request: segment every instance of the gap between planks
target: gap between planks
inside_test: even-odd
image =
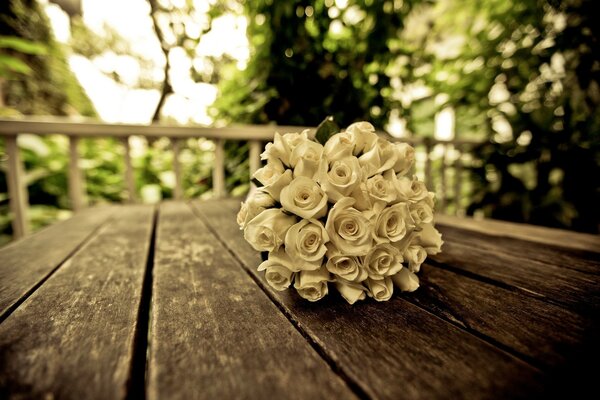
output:
[[[132,358],[130,367],[129,378],[126,387],[126,400],[146,400],[147,375],[149,344],[151,308],[154,263],[156,243],[157,228],[159,213],[159,206],[154,206],[151,232],[141,293],[135,333]]]
[[[362,388],[360,384],[347,375],[339,365],[339,361],[330,356],[324,349],[323,344],[318,342],[317,338],[313,338],[302,326],[277,298],[265,287],[265,283],[258,278],[253,274],[244,266],[244,262],[230,248],[216,231],[211,223],[204,218],[193,203],[187,203],[196,217],[202,221],[214,236],[224,247],[233,258],[237,261],[237,265],[252,279],[262,291],[288,320],[307,342],[326,363],[334,373],[338,375],[351,390],[361,399],[368,399],[375,398],[375,395]]]

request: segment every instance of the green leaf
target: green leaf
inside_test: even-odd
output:
[[[42,44],[28,40],[17,37],[11,36],[0,36],[0,48],[8,48],[22,53],[34,55],[43,55],[47,54],[47,48]]]
[[[32,70],[26,63],[15,57],[2,54],[0,54],[0,76],[8,75],[8,73],[20,73],[26,75],[31,74]]]
[[[331,136],[339,132],[340,130],[338,126],[335,122],[333,116],[329,116],[321,122],[317,128],[315,136],[318,142],[324,145],[328,140]]]

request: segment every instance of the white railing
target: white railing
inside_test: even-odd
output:
[[[19,119],[0,119],[0,137],[4,138],[6,151],[8,156],[7,181],[14,239],[19,238],[28,234],[28,197],[24,177],[24,170],[17,141],[18,134],[34,134],[39,135],[62,134],[69,138],[69,155],[68,186],[71,208],[76,212],[86,206],[85,187],[82,172],[79,166],[79,143],[81,138],[92,137],[108,137],[121,139],[124,148],[125,184],[129,202],[136,202],[134,174],[130,153],[129,137],[134,136],[142,136],[148,138],[169,138],[172,145],[175,182],[173,194],[175,199],[183,199],[182,173],[179,156],[187,138],[205,138],[215,141],[215,155],[213,171],[213,191],[217,197],[226,197],[224,158],[224,140],[249,141],[249,168],[251,174],[261,166],[260,155],[264,142],[271,140],[275,132],[297,132],[307,127],[266,125],[251,125],[214,128],[195,126],[114,124],[85,120],[75,121],[63,118],[33,118],[29,117]],[[434,184],[432,168],[433,162],[437,159],[440,170],[437,175],[440,179],[434,186],[439,199],[439,211],[446,212],[450,200],[447,174],[449,170],[453,170],[455,206],[451,213],[461,213],[460,196],[462,189],[462,155],[468,153],[477,142],[452,140],[444,141],[429,139],[409,138],[402,140],[415,146],[419,155],[424,153],[425,163],[417,171],[430,187]],[[454,153],[454,157],[447,156]]]

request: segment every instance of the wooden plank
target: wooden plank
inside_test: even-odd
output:
[[[590,274],[600,275],[600,253],[559,247],[529,242],[509,237],[482,234],[478,232],[456,228],[451,226],[438,224],[437,228],[442,234],[445,241],[468,245],[492,252],[502,252],[515,255],[524,258],[541,262],[545,264],[563,268],[572,269]]]
[[[458,217],[440,214],[435,216],[438,224],[452,226],[485,234],[513,238],[533,242],[568,248],[600,253],[600,235],[593,235],[552,228],[488,219],[475,219],[468,217]]]
[[[559,367],[568,365],[572,368],[580,370],[582,366],[588,366],[593,359],[599,355],[592,352],[585,345],[591,333],[598,330],[598,324],[592,320],[571,311],[519,293],[425,264],[420,275],[421,286],[414,294],[408,297],[410,301],[445,319],[487,338],[518,353],[544,367]]]
[[[85,192],[82,174],[82,172],[79,166],[79,159],[78,146],[80,141],[79,137],[73,136],[69,138],[69,161],[68,180],[69,184],[68,186],[70,202],[71,202],[71,208],[75,211],[79,211],[85,207]]]
[[[183,196],[182,174],[181,165],[179,158],[181,150],[182,140],[177,138],[172,140],[173,160],[173,169],[175,177],[175,183],[173,195],[176,200],[182,200]]]
[[[102,224],[109,218],[115,209],[105,207],[86,210],[70,219],[53,225],[31,236],[0,249],[0,312],[0,321],[4,320],[7,314],[41,282],[45,279],[65,260]]]
[[[504,285],[552,303],[564,305],[584,313],[600,311],[600,280],[598,276],[564,268],[525,258],[520,254],[511,254],[499,247],[496,252],[470,245],[446,240],[441,253],[431,257],[435,261],[450,268],[495,281]],[[532,245],[529,251],[534,252],[536,247]]]
[[[89,242],[72,257],[0,325],[0,352],[2,359],[0,366],[0,392],[14,398],[124,399],[127,394],[141,294],[152,230],[153,210],[150,206],[133,206],[124,209]]]
[[[310,398],[355,398],[351,391],[318,355],[253,281],[187,205],[180,203],[166,203],[161,205],[157,230],[152,305],[148,393],[148,398],[195,399],[242,398],[248,399],[279,398],[301,399]]]
[[[224,197],[226,193],[225,178],[225,172],[224,161],[225,157],[224,152],[224,140],[217,140],[215,143],[215,156],[213,170],[213,185],[214,197],[219,198]]]
[[[23,166],[17,142],[17,136],[5,136],[6,151],[8,156],[7,165],[7,185],[10,203],[10,208],[12,215],[12,226],[14,239],[18,239],[25,236],[29,232],[28,223],[28,199],[27,188],[24,181],[24,173]]]
[[[332,295],[316,304],[304,301],[292,292],[275,292],[265,284],[262,275],[255,270],[261,257],[244,241],[233,216],[239,203],[232,201],[196,203],[198,211],[230,249],[244,264],[247,269],[299,326],[310,337],[347,377],[361,387],[368,397],[387,399],[406,398],[479,398],[530,397],[541,393],[541,376],[538,370],[489,344],[408,302],[398,295],[385,304],[368,301],[350,307],[338,296]]]
[[[130,149],[129,136],[122,138],[122,141],[124,148],[125,179],[125,183],[128,196],[128,203],[135,203],[137,197],[136,192],[134,172],[131,157]]]

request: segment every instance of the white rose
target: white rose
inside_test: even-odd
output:
[[[308,136],[309,130],[307,129],[299,133],[287,133],[282,136],[282,138],[287,147],[289,152],[288,154],[291,155],[291,154],[297,146],[305,142],[310,140]]]
[[[296,276],[294,286],[297,290],[300,296],[312,302],[319,300],[328,294],[328,282],[330,278],[329,273],[326,268],[323,267],[314,271],[301,271]]]
[[[420,268],[422,264],[425,260],[427,256],[426,250],[422,247],[418,245],[410,245],[404,252],[403,256],[405,261],[407,261],[409,268],[411,272],[419,272]]]
[[[308,129],[300,133],[288,133],[281,135],[277,132],[275,133],[273,142],[269,142],[265,147],[265,151],[261,155],[261,159],[269,162],[276,161],[281,161],[285,166],[290,166],[290,157],[292,152],[297,145],[306,140],[308,140]]]
[[[317,180],[327,195],[330,201],[335,202],[344,197],[349,197],[356,188],[362,182],[362,172],[357,158],[353,156],[349,156],[329,163],[326,159],[321,160]]]
[[[398,195],[397,199],[400,201],[418,202],[425,199],[430,196],[424,183],[420,181],[414,176],[412,180],[406,177],[399,177],[396,181],[396,187]]]
[[[376,243],[397,242],[403,239],[407,233],[407,226],[406,222],[410,217],[406,203],[398,203],[391,206],[384,208],[382,212],[377,215],[375,223],[374,235],[374,239]]]
[[[413,147],[406,143],[395,143],[394,145],[397,155],[397,159],[393,169],[396,173],[402,175],[406,175],[411,169],[414,163],[415,157],[415,151]]]
[[[327,254],[327,261],[326,266],[327,270],[336,276],[342,278],[347,281],[360,282],[364,281],[368,276],[359,258],[355,256],[350,256],[339,253],[340,252],[331,245]]]
[[[275,161],[281,162],[286,165],[289,165],[289,158],[291,151],[287,143],[277,131],[274,136],[273,142],[269,142],[265,147],[264,151],[261,155],[261,160],[267,160],[268,163]]]
[[[392,168],[395,164],[398,156],[393,145],[388,140],[379,137],[374,146],[359,157],[359,162],[366,176],[369,177]]]
[[[388,170],[382,175],[378,174],[368,179],[366,183],[369,195],[371,198],[372,202],[383,202],[387,204],[391,203],[395,200],[397,196],[395,184],[396,177],[392,170]]]
[[[280,261],[279,257],[272,257],[272,252],[268,259],[259,265],[258,271],[262,271],[265,270],[265,278],[268,284],[276,290],[282,291],[288,288],[291,284],[294,272],[288,268],[286,264]]]
[[[288,254],[287,249],[281,247],[277,250],[269,253],[267,262],[270,262],[265,266],[272,265],[278,265],[284,267],[293,272],[306,271],[318,270],[321,266],[320,260],[319,262],[312,262],[301,259],[297,259],[293,258]]]
[[[300,176],[293,179],[288,186],[281,190],[280,201],[284,209],[301,217],[307,219],[313,218],[317,219],[326,215],[327,211],[327,196],[315,181],[309,178]]]
[[[372,242],[371,225],[368,219],[359,211],[352,207],[355,201],[353,198],[344,197],[337,202],[331,209],[328,215],[326,223],[326,229],[329,235],[330,240],[342,254],[350,256],[354,255],[358,256],[366,254],[372,246]]]
[[[288,229],[296,222],[296,218],[285,214],[281,209],[274,208],[263,211],[248,223],[244,231],[244,237],[252,246],[256,251],[267,251],[271,252],[277,250],[283,242]]]
[[[419,279],[417,275],[412,272],[407,268],[403,268],[403,269],[391,278],[393,282],[401,291],[408,292],[412,292],[419,288]]]
[[[420,230],[416,232],[411,244],[417,244],[423,247],[428,255],[434,255],[439,253],[444,242],[443,241],[440,233],[434,228],[432,223],[427,224],[423,224],[420,228]]]
[[[349,136],[354,144],[354,149],[353,154],[356,155],[360,154],[369,150],[374,146],[378,139],[378,136],[375,132],[375,128],[368,122],[364,121],[354,123],[347,127],[346,132]]]
[[[335,283],[336,288],[340,294],[349,304],[353,304],[359,300],[364,300],[366,297],[366,288],[362,284],[358,283],[341,280],[337,280]]]
[[[366,283],[367,287],[369,290],[369,295],[377,301],[386,301],[390,299],[393,293],[393,285],[392,280],[388,277],[381,280],[366,279]]]
[[[402,267],[403,258],[398,249],[389,244],[378,244],[372,248],[364,258],[364,266],[370,279],[376,280],[380,280],[388,276],[396,274]]]
[[[404,254],[409,245],[414,244],[413,242],[415,239],[417,233],[414,229],[410,229],[410,231],[407,227],[407,231],[404,237],[398,241],[389,243],[391,244],[399,250],[400,254]]]
[[[357,186],[355,188],[349,196],[355,200],[353,207],[360,211],[364,211],[371,210],[374,205],[372,204],[370,195],[367,186],[366,182],[362,182]]]
[[[285,239],[285,248],[292,259],[301,259],[314,262],[320,262],[327,251],[325,244],[329,239],[327,232],[321,222],[313,219],[304,219],[291,227],[287,232]]]
[[[292,178],[292,170],[284,170],[282,163],[276,160],[274,161],[269,161],[266,166],[259,169],[254,173],[253,177],[259,181],[263,185],[263,189],[271,195],[275,200],[279,200],[280,196],[281,190],[291,182]]]
[[[245,202],[242,203],[240,210],[237,215],[237,222],[241,229],[244,229],[249,221],[266,209],[275,206],[275,199],[263,188],[259,188],[252,193]]]
[[[355,139],[352,135],[347,132],[342,132],[334,135],[330,137],[324,146],[324,155],[330,163],[337,160],[352,156],[355,146]]]
[[[430,206],[424,201],[416,203],[409,203],[408,207],[409,207],[410,214],[414,224],[416,226],[420,225],[424,223],[431,223],[433,220],[433,212]]]
[[[290,161],[291,165],[294,169],[294,177],[303,176],[313,179],[318,170],[323,154],[323,147],[321,144],[308,140],[306,140],[295,147],[291,154]]]

